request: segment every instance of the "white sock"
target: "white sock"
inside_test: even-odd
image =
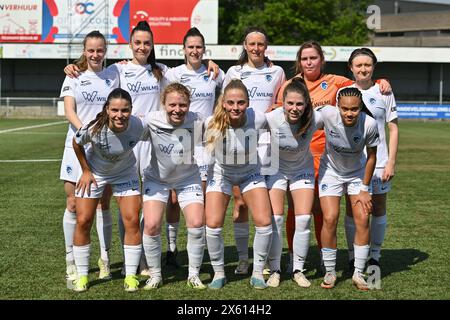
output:
[[[210,228],[206,225],[206,239],[208,251],[211,263],[215,273],[223,273],[223,276],[225,276],[224,269],[224,241],[222,235],[222,228]]]
[[[387,216],[386,214],[382,216],[373,216],[373,214],[371,218],[370,239],[370,257],[378,261],[381,255],[380,253],[382,244],[384,240],[387,223]]]
[[[73,239],[75,231],[76,223],[76,213],[72,212],[71,212],[66,209],[63,216],[63,230],[65,243],[66,257],[66,261],[74,261],[73,246]]]
[[[252,276],[261,277],[268,255],[270,249],[273,231],[272,230],[272,225],[262,227],[255,227],[255,231],[256,229],[253,245],[253,271]]]
[[[136,275],[141,255],[142,247],[141,243],[138,245],[124,245],[124,254],[125,264],[126,276],[131,275]]]
[[[273,229],[271,246],[269,252],[268,259],[269,265],[271,272],[280,271],[280,263],[282,250],[283,230],[284,219],[283,215],[273,215],[272,218],[272,231]]]
[[[198,275],[203,259],[205,244],[205,227],[204,226],[197,228],[187,228],[188,237],[187,242],[187,248],[189,263],[189,278],[195,275]]]
[[[322,258],[326,269],[326,272],[330,272],[334,274],[336,273],[335,269],[336,265],[337,249],[327,248],[322,248],[321,250],[322,254]]]
[[[239,259],[239,261],[246,260],[248,260],[248,254],[249,232],[249,224],[248,222],[244,222],[242,223],[233,223],[235,241]]]
[[[347,215],[345,215],[345,233],[347,241],[348,251],[348,255],[349,261],[353,260],[355,255],[354,252],[353,247],[354,239],[356,231],[356,226],[355,226],[353,217],[351,217]]]
[[[295,231],[293,241],[293,250],[294,254],[293,265],[293,271],[297,270],[304,271],[304,266],[308,252],[310,243],[310,232],[311,216],[312,215],[308,214],[295,215]]]
[[[105,210],[97,209],[96,214],[96,227],[98,235],[100,248],[101,258],[104,261],[109,261],[109,251],[111,246],[112,232],[112,226],[113,222],[112,220],[112,216],[109,210]]]
[[[363,272],[365,267],[366,262],[369,254],[370,246],[368,245],[363,245],[361,246],[354,244],[355,260],[354,266],[355,268],[355,272],[360,271],[358,272]]]
[[[146,258],[150,271],[151,276],[157,276],[161,277],[161,235],[152,236],[146,235],[144,232],[143,237],[143,245]]]
[[[179,224],[179,222],[175,222],[177,223],[166,223],[166,235],[168,246],[168,250],[174,253],[177,247],[176,240],[177,242],[177,236]]]
[[[76,266],[77,270],[78,276],[86,276],[88,275],[89,267],[89,261],[91,248],[91,244],[90,243],[88,244],[83,246],[79,246],[73,245],[73,253]]]

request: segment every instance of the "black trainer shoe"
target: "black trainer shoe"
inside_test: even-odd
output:
[[[177,269],[180,267],[180,266],[177,261],[178,250],[177,252],[177,250],[173,251],[175,252],[167,251],[166,256],[166,265],[168,266],[172,266]]]
[[[349,274],[353,274],[354,272],[355,267],[354,266],[355,260],[353,259],[349,261],[348,264],[348,272]]]
[[[371,258],[370,258],[367,263],[368,266],[379,266],[379,261],[375,260],[377,259]]]

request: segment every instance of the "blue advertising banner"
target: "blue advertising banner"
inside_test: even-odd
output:
[[[445,104],[441,105],[437,104],[397,104],[397,110],[399,118],[403,118],[436,119],[450,119],[450,104]]]

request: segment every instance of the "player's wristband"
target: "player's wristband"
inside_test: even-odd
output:
[[[368,192],[369,190],[369,186],[364,184],[361,184],[360,191],[363,191]]]

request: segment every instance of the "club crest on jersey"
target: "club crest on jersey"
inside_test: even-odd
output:
[[[272,76],[268,74],[268,75],[265,76],[266,81],[269,82],[274,78]]]
[[[376,103],[376,99],[374,98],[370,98],[369,100],[370,104],[374,105]]]
[[[360,142],[361,138],[360,136],[355,136],[354,135],[353,140],[356,144]]]
[[[204,75],[203,78],[203,79],[206,83],[209,79],[209,75]]]
[[[323,81],[320,85],[323,90],[327,90],[328,86],[328,83],[325,81]]]
[[[111,80],[109,79],[105,79],[105,81],[107,86],[111,86]]]

